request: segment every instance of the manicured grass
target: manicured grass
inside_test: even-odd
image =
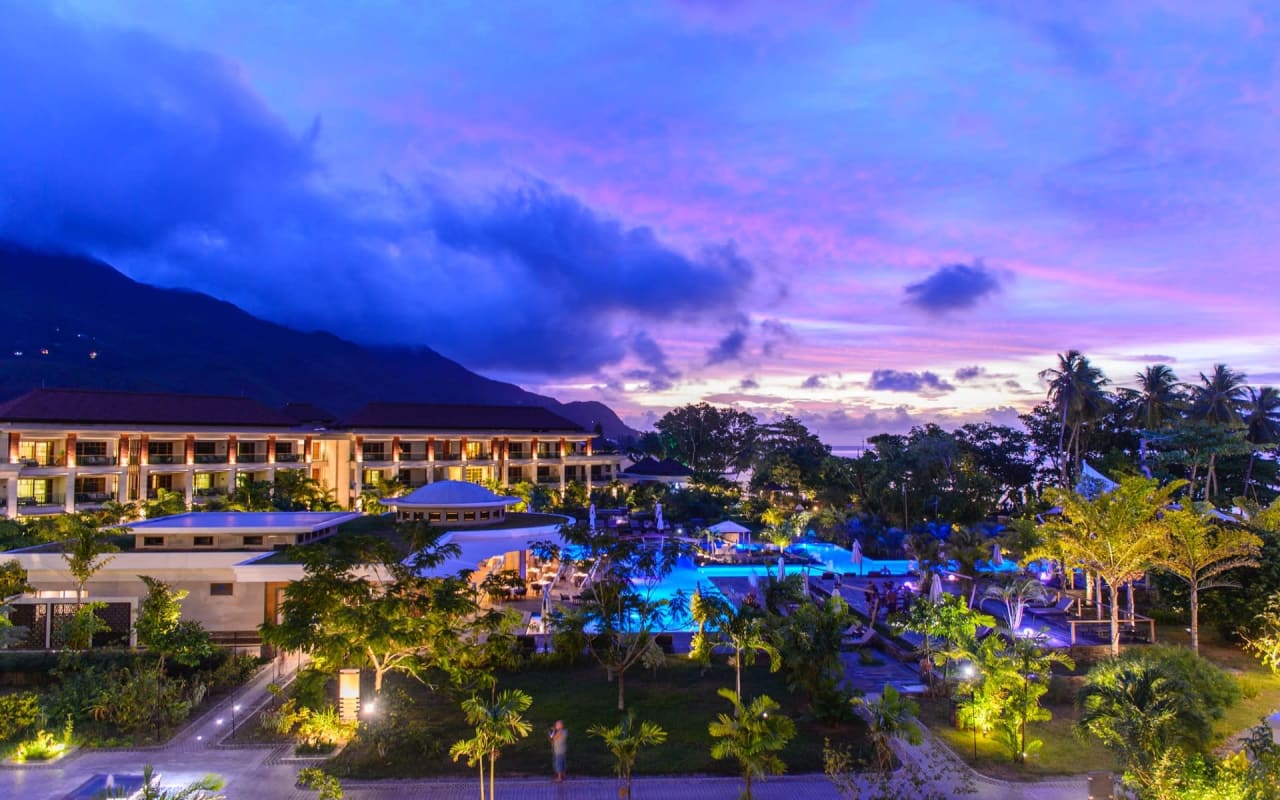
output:
[[[1010,780],[1033,780],[1048,776],[1112,770],[1117,772],[1119,767],[1111,753],[1095,740],[1077,738],[1072,730],[1078,716],[1071,705],[1047,706],[1053,714],[1052,720],[1030,726],[1030,736],[1043,740],[1044,747],[1024,765],[1013,764],[1001,744],[993,737],[977,736],[978,758],[974,759],[973,735],[971,730],[958,730],[950,724],[948,699],[926,698],[921,701],[921,718],[935,734],[969,764],[983,774]]]
[[[563,719],[570,731],[569,772],[578,775],[612,776],[613,759],[599,739],[586,735],[587,728],[595,724],[613,725],[618,720],[616,684],[607,682],[603,670],[592,662],[572,667],[535,667],[501,678],[498,689],[522,689],[531,695],[534,703],[525,716],[533,725],[532,735],[502,753],[498,767],[500,775],[549,775],[551,754],[545,733],[557,719]],[[737,774],[736,762],[714,761],[709,754],[711,740],[706,727],[720,713],[730,711],[731,705],[715,693],[720,687],[733,687],[733,670],[719,664],[705,674],[685,658],[674,657],[656,673],[636,667],[626,677],[626,702],[640,720],[653,720],[668,732],[668,742],[642,751],[635,765],[635,774]],[[414,701],[412,712],[397,722],[395,734],[385,737],[384,755],[379,755],[375,736],[362,735],[329,765],[336,774],[373,778],[474,774],[463,762],[454,764],[446,753],[454,742],[472,735],[457,706],[445,693],[434,693],[422,685],[397,677],[390,680],[384,695],[405,691]],[[744,673],[744,691],[748,698],[764,693],[774,698],[797,723],[798,734],[782,755],[790,772],[821,772],[823,739],[857,748],[866,747],[865,726],[859,721],[840,727],[819,725],[803,713],[804,699],[787,693],[781,676],[758,666]]]

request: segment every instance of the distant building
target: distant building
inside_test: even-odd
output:
[[[622,470],[618,477],[625,483],[633,484],[650,482],[663,484],[676,488],[682,488],[690,483],[694,474],[692,469],[670,458],[659,461],[651,457],[646,457]]]
[[[279,412],[248,398],[56,389],[38,389],[0,405],[0,447],[7,442],[7,458],[0,457],[0,510],[8,517],[95,510],[110,500],[128,504],[156,497],[161,489],[181,493],[189,509],[232,491],[241,479],[272,482],[280,470],[299,470],[334,492],[337,503],[352,509],[363,491],[396,480],[410,489],[444,480],[494,481],[501,485],[525,481],[562,490],[573,480],[590,488],[612,481],[618,474],[619,456],[592,453],[593,434],[549,410],[532,406],[477,406],[394,403],[371,403],[342,419],[310,404],[294,404]]]

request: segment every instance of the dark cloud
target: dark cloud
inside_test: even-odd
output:
[[[808,389],[826,388],[825,380],[826,375],[814,374],[806,378],[801,384],[801,388]]]
[[[747,334],[744,329],[739,328],[730,332],[720,340],[707,353],[707,365],[711,366],[740,358],[747,339]]]
[[[782,346],[795,340],[795,332],[789,324],[777,319],[765,319],[760,323],[763,339],[761,350],[762,354],[768,357],[781,355]]]
[[[942,313],[972,307],[989,294],[999,291],[1000,282],[996,274],[988,269],[979,261],[972,265],[958,264],[941,267],[919,283],[909,285],[905,288],[906,303],[929,313]]]
[[[957,369],[953,374],[954,379],[959,382],[963,382],[975,379],[984,374],[985,370],[983,367],[974,365]]]
[[[936,394],[954,391],[954,386],[932,372],[926,371],[920,373],[899,371],[890,369],[874,370],[867,387],[873,390],[901,392],[915,392],[925,394]]]
[[[656,323],[733,317],[756,270],[729,244],[715,244],[687,254],[663,242],[652,230],[603,215],[546,182],[522,178],[481,197],[466,196],[442,179],[392,175],[377,191],[359,192],[334,185],[316,151],[319,123],[295,131],[260,100],[233,64],[204,53],[176,48],[140,31],[79,27],[31,4],[8,9],[0,34],[0,73],[23,78],[0,83],[0,236],[34,246],[82,251],[104,258],[142,281],[209,292],[266,318],[308,330],[323,328],[365,343],[429,345],[475,368],[501,368],[548,374],[579,374],[617,363],[637,349],[633,330]],[[645,364],[656,385],[673,380],[674,370]]]
[[[628,379],[645,381],[644,391],[664,391],[674,386],[674,381],[680,377],[680,373],[672,368],[662,347],[647,332],[641,331],[634,334],[629,343],[631,351],[646,368],[627,371],[625,375]]]
[[[737,388],[741,390],[751,390],[758,389],[760,385],[756,380],[750,377],[744,377],[738,384]]]

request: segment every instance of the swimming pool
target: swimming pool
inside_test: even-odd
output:
[[[788,553],[807,555],[815,559],[828,570],[865,575],[879,574],[886,568],[891,575],[906,575],[915,571],[916,565],[915,560],[880,560],[864,556],[860,567],[853,563],[851,551],[832,543],[803,541],[795,543],[787,548]],[[981,572],[1016,572],[1020,566],[1010,558],[998,566],[985,561],[980,561],[977,566]],[[956,564],[952,561],[948,568],[955,569]],[[1028,568],[1036,568],[1037,562],[1033,562]]]

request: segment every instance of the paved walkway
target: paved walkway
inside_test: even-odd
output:
[[[261,745],[234,745],[229,742],[233,706],[239,705],[236,722],[249,719],[256,708],[269,700],[267,685],[285,676],[270,666],[248,684],[200,716],[163,747],[128,750],[83,750],[51,766],[0,767],[0,799],[60,800],[95,774],[140,773],[144,764],[152,764],[167,786],[185,785],[212,771],[228,781],[224,793],[233,800],[314,800],[316,793],[295,788],[295,776],[304,763],[289,758],[290,747]],[[1084,779],[1011,784],[977,777],[944,746],[929,736],[920,748],[901,746],[900,759],[922,763],[951,762],[957,779],[943,787],[954,796],[988,800],[1082,800],[1087,796]],[[344,781],[346,796],[355,800],[471,800],[478,793],[475,780],[442,779],[402,781]],[[498,781],[498,797],[538,800],[616,799],[620,783],[611,779],[571,778],[562,785],[547,779],[512,778]],[[634,781],[634,797],[673,800],[730,800],[739,796],[741,782],[730,777],[643,777]],[[775,777],[759,784],[755,794],[763,800],[799,798],[838,800],[838,793],[823,774]],[[970,782],[977,793],[961,795],[960,786]]]

